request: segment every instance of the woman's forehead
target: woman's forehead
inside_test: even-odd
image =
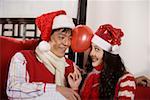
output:
[[[90,44],[95,47],[101,48],[99,46],[94,43]]]

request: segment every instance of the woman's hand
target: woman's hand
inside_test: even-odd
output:
[[[150,79],[146,78],[148,77],[142,76],[140,76],[136,78],[136,84],[138,85],[147,86],[145,87],[150,87]]]
[[[70,73],[68,76],[68,82],[70,86],[73,90],[78,90],[78,88],[82,80],[81,74],[77,68],[74,70],[74,73]]]

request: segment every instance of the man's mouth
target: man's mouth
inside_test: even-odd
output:
[[[65,52],[67,48],[63,47],[60,47],[61,50]]]

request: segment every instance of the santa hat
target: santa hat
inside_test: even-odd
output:
[[[50,37],[53,29],[64,28],[69,28],[73,29],[75,26],[73,22],[72,18],[71,18],[67,16],[65,11],[63,10],[58,10],[60,11],[56,11],[44,14],[36,18],[35,22],[41,33],[41,39],[43,40],[42,46],[43,50],[44,48],[48,49],[47,48],[48,44],[46,44],[49,40],[50,42]],[[45,44],[44,47],[43,44],[44,44]],[[45,45],[46,45],[47,45],[46,48]]]
[[[124,35],[122,31],[121,30],[121,29],[114,28],[113,26],[109,24],[104,24],[106,25],[101,25],[94,35],[92,39],[92,42],[100,47],[106,51],[111,53],[114,54],[118,54],[118,50],[120,45],[121,45],[121,37]]]
[[[64,10],[60,10],[58,11],[57,11],[49,13],[44,14],[36,18],[35,22],[37,26],[41,32],[41,39],[47,41],[51,40],[50,39],[50,36],[53,29],[62,28],[71,28],[71,29],[75,27],[74,23],[73,22],[72,18],[71,18],[67,16],[65,11]]]

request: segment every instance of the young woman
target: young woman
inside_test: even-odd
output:
[[[114,99],[134,99],[136,86],[135,83],[135,79],[132,74],[131,74],[126,70],[121,58],[118,53],[118,47],[120,46],[121,42],[121,37],[123,36],[123,32],[119,29],[113,28],[111,25],[107,24],[105,25],[100,26],[96,33],[94,35],[92,39],[91,50],[90,55],[92,63],[91,61],[91,63],[93,67],[92,71],[88,74],[80,91],[80,95],[82,99],[83,100],[90,100],[107,99],[105,100]],[[79,87],[72,84],[71,83],[71,87],[75,88]],[[75,80],[73,81],[77,82],[78,78]]]

